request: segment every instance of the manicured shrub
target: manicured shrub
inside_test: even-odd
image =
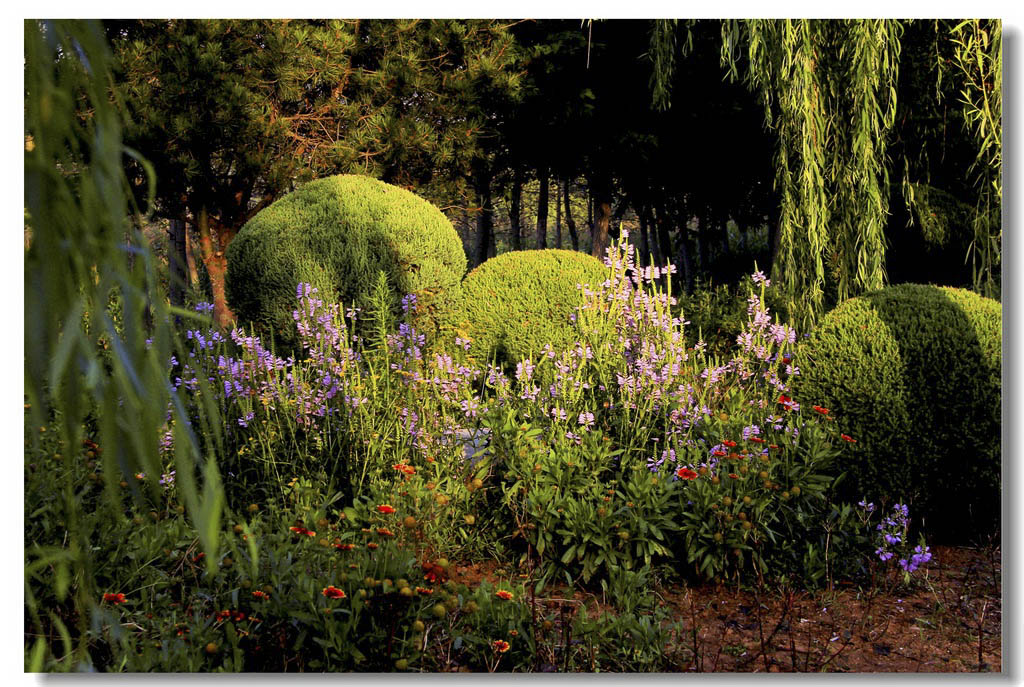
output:
[[[847,301],[825,316],[799,353],[800,375],[794,379],[794,396],[803,403],[828,407],[843,431],[856,441],[849,464],[846,488],[850,496],[888,499],[891,504],[904,495],[912,497],[919,511],[925,513],[930,532],[961,540],[993,526],[998,520],[1000,499],[1001,423],[1001,304],[961,289],[907,284],[891,287]]]
[[[451,340],[457,335],[472,340],[470,355],[478,360],[489,360],[496,355],[500,362],[516,362],[526,356],[536,356],[549,342],[557,351],[571,345],[575,331],[570,317],[585,298],[577,284],[589,284],[594,288],[608,277],[602,261],[587,254],[567,250],[547,249],[505,253],[489,260],[470,272],[463,281],[459,292],[452,298],[447,312],[441,318],[441,340]]]
[[[409,293],[417,293],[420,304],[428,308],[431,296],[457,284],[465,272],[466,262],[460,239],[448,219],[435,206],[405,190],[368,177],[353,175],[340,175],[313,181],[280,199],[253,217],[233,240],[227,252],[228,264],[226,287],[229,303],[241,323],[253,322],[261,332],[272,331],[276,341],[287,346],[295,343],[294,313],[297,283],[307,282],[318,288],[322,300],[365,308],[378,271],[384,271],[397,299]]]

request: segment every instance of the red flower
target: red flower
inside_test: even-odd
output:
[[[733,479],[738,479],[739,477],[737,474],[733,473],[729,473],[729,475],[728,476]]]
[[[426,595],[432,594],[434,590],[429,588],[425,588],[419,586],[415,587],[416,594],[428,594]]]
[[[397,510],[390,505],[387,504],[377,505],[378,512],[384,514],[393,514]]]
[[[379,545],[375,542],[370,542],[366,544],[369,549],[377,549]]]
[[[231,610],[224,610],[218,611],[215,615],[215,619],[217,622],[229,619],[231,616]]]
[[[233,611],[231,615],[233,622],[240,622],[244,620],[246,616],[244,612],[238,611]]]
[[[393,532],[387,528],[380,527],[376,530],[379,535],[389,537],[395,536]]]
[[[785,395],[780,395],[779,399],[778,400],[779,403],[784,404],[791,403],[792,399]]]
[[[495,640],[492,645],[496,653],[502,653],[507,652],[510,648],[510,644],[503,640]]]
[[[734,447],[737,445],[735,441],[731,441],[731,440],[726,439],[721,442],[721,443],[726,446],[732,448],[730,447]]]
[[[394,464],[393,467],[394,469],[401,472],[406,475],[411,475],[415,474],[415,467],[411,466],[404,463]]]
[[[259,599],[268,599],[270,595],[260,590],[254,590],[252,593],[253,597]]]
[[[322,590],[322,594],[326,597],[330,599],[342,599],[347,597],[344,591],[331,585],[327,587]]]
[[[685,467],[683,467],[676,472],[676,476],[681,479],[688,480],[692,480],[699,476],[697,472]]]
[[[813,408],[816,411],[824,415],[828,415],[829,411],[829,409],[821,407],[821,406],[814,405]]]
[[[712,455],[717,456],[726,456],[727,452],[723,450],[719,449],[716,449],[712,451]]]
[[[507,601],[513,599],[513,594],[506,590],[499,590],[495,593],[497,597]]]
[[[307,529],[303,527],[290,527],[290,531],[291,531],[300,535],[305,535],[313,538],[316,534],[316,532]]]
[[[754,436],[750,436],[748,440],[756,443],[765,443],[765,440],[759,437]]]
[[[856,440],[849,436],[845,434],[841,434],[841,438],[846,441],[852,443],[856,443],[857,440]]]
[[[125,602],[126,598],[124,593],[103,593],[103,601],[113,603],[114,605],[118,605]]]
[[[343,543],[341,544],[336,544],[335,546],[338,550],[345,551],[352,550],[356,545],[349,543]]]

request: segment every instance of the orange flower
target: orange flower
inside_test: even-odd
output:
[[[418,586],[414,588],[417,594],[428,594],[426,595],[432,594],[434,590],[430,588],[426,588]]]
[[[735,441],[731,441],[731,440],[726,439],[721,442],[724,446],[730,447],[734,447],[737,445]]]
[[[307,529],[303,527],[290,527],[289,530],[300,535],[305,535],[311,537],[316,536],[316,532]]]
[[[126,598],[123,593],[103,593],[103,601],[113,603],[114,605],[118,605],[125,602]]]
[[[231,616],[233,622],[240,622],[244,620],[246,616],[244,612],[238,611],[232,611]]]
[[[841,434],[841,438],[846,441],[852,443],[856,443],[857,440],[856,440],[849,436],[845,434]]]
[[[326,597],[330,599],[342,599],[347,597],[344,591],[332,585],[327,587],[322,590],[322,594]]]
[[[719,449],[716,449],[712,451],[712,455],[717,456],[726,456],[727,452],[723,450]]]
[[[510,644],[503,640],[495,640],[492,645],[496,653],[502,653],[507,652],[510,648]]]
[[[342,551],[348,551],[353,549],[356,545],[349,543],[339,544],[335,545],[335,548]]]
[[[406,475],[411,475],[415,474],[415,467],[411,466],[404,463],[394,464],[393,467],[394,469]]]
[[[368,543],[367,544],[367,548],[372,549],[377,549],[379,545],[375,542],[370,542]]]
[[[754,436],[750,436],[748,440],[756,443],[765,443],[765,440],[759,437]]]
[[[495,593],[497,597],[507,601],[513,599],[513,594],[506,590],[499,590]]]
[[[270,595],[260,590],[255,590],[251,593],[253,597],[259,599],[268,599]]]
[[[215,620],[219,622],[225,620],[230,619],[231,615],[231,610],[224,610],[218,611],[215,615]]]
[[[387,528],[380,527],[376,530],[379,535],[389,537],[395,536],[393,532]]]
[[[733,473],[729,473],[729,475],[728,476],[733,479],[738,479],[739,477],[737,474]]]
[[[392,514],[396,512],[395,508],[388,504],[377,505],[378,512],[384,514]]]
[[[682,479],[687,480],[692,480],[699,476],[697,472],[685,467],[683,467],[676,472],[676,476]]]
[[[813,405],[815,406],[812,406],[814,410],[824,415],[828,415],[829,411],[829,409],[821,407],[822,406]]]

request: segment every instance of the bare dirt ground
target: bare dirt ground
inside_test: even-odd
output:
[[[688,672],[1001,672],[1001,562],[999,549],[983,550],[933,546],[934,558],[912,589],[893,588],[894,578],[869,590],[849,586],[831,591],[805,592],[765,588],[758,593],[727,586],[670,586],[657,591],[661,605],[669,607],[673,620],[683,620],[683,631],[673,639],[676,646],[665,648],[683,657],[679,668]],[[504,576],[493,563],[457,565],[452,578],[473,586],[486,578],[494,582]],[[570,598],[577,610],[594,615],[613,608],[599,595],[576,592]],[[544,596],[567,596],[552,588]]]

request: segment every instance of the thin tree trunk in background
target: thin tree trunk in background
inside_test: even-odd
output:
[[[170,306],[184,308],[188,274],[187,241],[185,219],[170,219],[168,233],[168,257],[169,291]],[[180,317],[175,315],[175,323],[180,325]]]
[[[666,248],[669,242],[668,215],[664,204],[664,200],[660,200],[658,209],[653,228],[654,232],[652,244],[654,249],[654,257],[657,267],[664,267],[667,253]]]
[[[573,251],[579,251],[579,239],[575,223],[572,216],[570,190],[570,180],[565,178],[563,189],[566,221]]]
[[[640,243],[636,263],[644,268],[650,264],[650,254],[649,256],[650,247],[648,233],[648,205],[641,205],[638,212],[638,216],[640,237]]]
[[[679,267],[679,272],[682,277],[684,290],[687,295],[691,294],[693,290],[695,279],[692,258],[690,254],[688,236],[684,226],[680,228],[677,237],[678,246],[677,244],[676,262]]]
[[[488,253],[493,233],[493,212],[491,200],[491,178],[488,170],[480,170],[476,176],[475,181],[477,202],[481,209],[477,217],[476,243],[474,253],[474,266],[478,266],[487,260]]]
[[[609,244],[609,231],[612,215],[611,185],[608,180],[601,178],[595,191],[595,217],[592,242],[591,255],[600,258],[604,257]]]
[[[511,249],[515,251],[522,250],[522,233],[521,224],[522,202],[523,170],[517,166],[514,171],[512,184],[510,210],[509,214],[511,235],[510,237]]]
[[[558,250],[562,248],[562,238],[561,215],[561,197],[557,190],[558,181],[556,180],[555,207],[556,211],[555,246]]]
[[[538,173],[539,188],[538,207],[536,230],[536,246],[539,250],[547,248],[547,225],[549,194],[549,174],[547,168],[542,168]]]
[[[593,234],[594,226],[594,203],[593,186],[592,181],[588,180],[587,197],[587,208],[588,212],[587,219],[588,230]]]
[[[234,321],[235,316],[228,306],[225,289],[226,263],[225,249],[233,237],[235,232],[225,227],[218,227],[218,237],[214,241],[209,215],[206,206],[202,205],[194,215],[198,231],[202,258],[210,279],[214,304],[214,319],[218,326],[225,329]]]
[[[706,275],[710,274],[709,266],[710,258],[709,244],[711,240],[706,213],[702,213],[698,218],[698,243],[699,269]]]
[[[616,241],[619,240],[622,221],[629,208],[629,201],[628,196],[623,195],[615,207],[609,229],[609,236]]]

